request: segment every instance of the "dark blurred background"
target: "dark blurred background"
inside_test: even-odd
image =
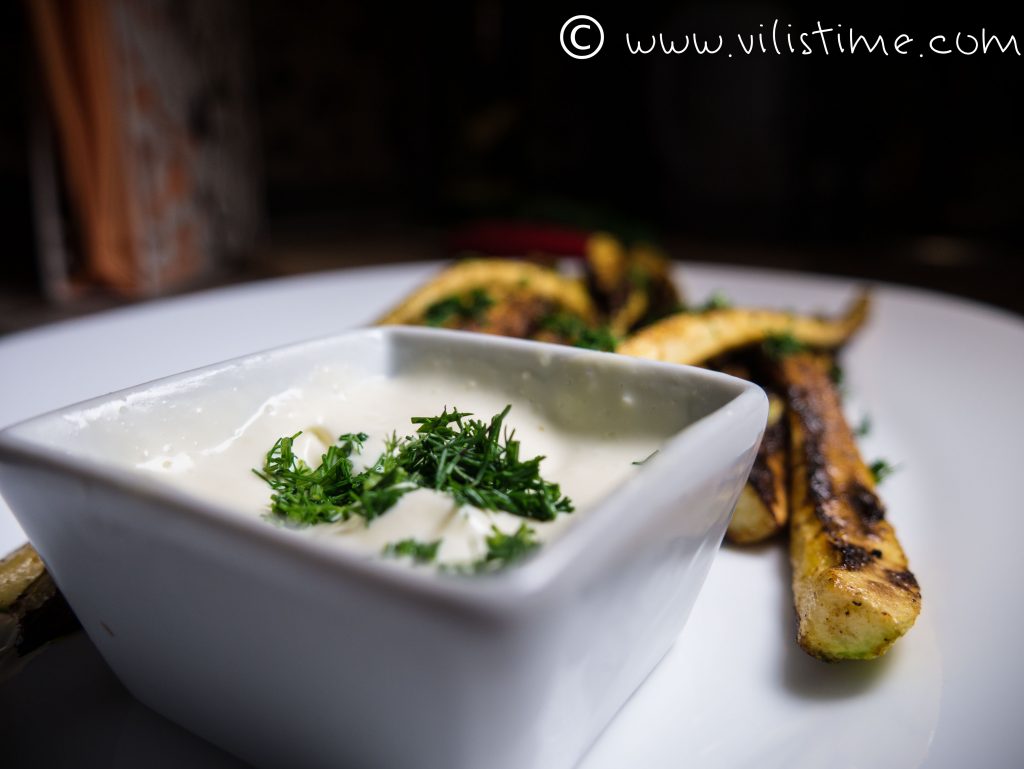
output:
[[[1021,220],[1024,209],[1024,158],[1019,117],[1024,71],[1019,55],[879,56],[630,56],[623,35],[746,34],[775,20],[809,31],[816,21],[853,27],[871,36],[907,32],[921,49],[932,35],[989,30],[1024,47],[1024,25],[1014,16],[964,5],[953,14],[889,4],[877,10],[800,2],[706,2],[659,5],[588,3],[531,5],[505,0],[466,0],[432,4],[277,2],[235,2],[231,34],[243,43],[246,111],[255,140],[261,216],[258,241],[191,285],[208,285],[308,270],[449,256],[453,232],[479,219],[551,223],[657,241],[676,259],[777,267],[856,276],[938,288],[1024,313]],[[0,191],[7,241],[0,283],[4,331],[122,301],[106,292],[89,292],[55,305],[40,287],[39,228],[34,224],[30,138],[46,108],[26,5],[11,2],[0,7],[0,75],[7,83],[0,105]],[[584,12],[599,19],[607,35],[604,49],[591,60],[574,61],[559,46],[558,31],[568,16]],[[193,3],[158,4],[165,13],[187,15]]]

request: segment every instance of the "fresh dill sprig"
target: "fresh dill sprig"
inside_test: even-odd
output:
[[[540,327],[545,330],[551,331],[564,339],[566,343],[573,346],[601,351],[612,352],[617,348],[618,340],[606,326],[592,327],[579,317],[567,312],[555,312],[541,319]]]
[[[485,566],[499,565],[503,566],[521,559],[538,548],[540,544],[536,537],[536,532],[524,523],[519,526],[514,534],[506,534],[500,531],[496,526],[492,526],[492,534],[485,539],[488,547],[487,554],[481,563]]]
[[[829,370],[829,377],[835,386],[841,390],[844,388],[845,382],[845,370],[838,362],[832,361]]]
[[[870,434],[873,426],[869,415],[865,414],[861,419],[858,425],[854,429],[854,435],[857,437],[864,437]]]
[[[262,471],[253,471],[272,487],[271,512],[292,523],[303,525],[334,522],[358,515],[370,520],[391,506],[413,486],[408,483],[404,473],[393,461],[394,445],[390,444],[374,466],[360,473],[353,473],[351,455],[360,453],[368,436],[364,433],[348,433],[340,436],[337,443],[326,450],[318,467],[312,468],[294,454],[294,442],[301,432],[278,440],[267,454]]]
[[[410,557],[417,563],[432,563],[435,559],[443,540],[436,540],[432,542],[422,542],[413,538],[409,538],[388,544],[381,552],[385,557]]]
[[[727,309],[731,308],[733,305],[732,301],[721,291],[714,291],[702,304],[692,307],[688,311],[694,313],[706,313],[714,310]]]
[[[876,484],[880,484],[897,471],[899,467],[892,464],[884,459],[878,459],[870,464],[869,469]]]
[[[457,502],[489,510],[500,510],[541,521],[552,520],[558,513],[573,511],[571,500],[561,494],[559,485],[542,479],[539,468],[542,456],[524,460],[520,458],[520,442],[514,439],[514,431],[502,431],[503,423],[511,408],[510,404],[486,424],[480,420],[466,419],[472,414],[446,409],[437,417],[415,417],[412,422],[421,426],[401,447],[399,463],[419,485],[451,494]]]
[[[313,469],[294,454],[293,442],[301,433],[279,439],[267,454],[262,471],[253,471],[272,487],[271,512],[293,524],[308,525],[346,520],[356,515],[370,521],[389,510],[404,494],[416,488],[428,488],[450,494],[459,505],[466,504],[488,510],[498,510],[545,522],[574,509],[571,500],[561,494],[559,485],[545,480],[540,473],[541,456],[521,460],[519,443],[511,431],[503,431],[504,420],[511,408],[510,404],[487,423],[469,418],[470,413],[444,409],[439,416],[412,418],[419,427],[414,435],[400,439],[392,435],[374,464],[355,474],[351,456],[360,453],[368,436],[364,433],[345,433],[322,456],[320,465]]]
[[[787,332],[767,337],[762,343],[762,349],[767,356],[772,359],[777,360],[806,350],[807,346],[796,338],[792,333]]]
[[[536,537],[536,530],[522,523],[514,533],[508,535],[492,525],[491,534],[486,538],[487,552],[481,559],[466,563],[447,563],[439,565],[439,570],[446,573],[460,575],[469,575],[497,571],[525,557],[540,547],[541,543]]]
[[[424,317],[425,324],[431,326],[441,326],[450,320],[481,320],[489,308],[493,306],[494,301],[485,290],[478,288],[467,293],[448,297],[429,306],[425,312]]]

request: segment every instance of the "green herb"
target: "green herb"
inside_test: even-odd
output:
[[[883,459],[879,459],[871,463],[869,469],[873,477],[876,484],[880,484],[891,475],[897,471],[898,467],[891,464],[887,461]]]
[[[588,349],[611,352],[615,350],[618,341],[607,327],[591,327],[579,317],[567,312],[557,312],[544,317],[540,322],[540,328],[553,332],[566,340],[567,344]]]
[[[354,475],[350,456],[360,452],[367,437],[366,433],[350,433],[340,436],[337,444],[330,447],[322,456],[320,465],[313,469],[294,454],[293,444],[301,432],[278,440],[267,454],[262,472],[253,471],[272,487],[271,508],[273,513],[293,523],[304,525],[333,522],[359,515],[371,520],[393,505],[402,495],[413,488],[391,456],[395,445],[390,444],[374,466]]]
[[[832,361],[829,371],[829,376],[834,385],[838,388],[842,388],[845,380],[845,372],[841,365],[837,361]]]
[[[560,493],[560,487],[541,478],[539,466],[543,456],[522,460],[514,432],[502,432],[503,421],[512,407],[508,406],[488,423],[467,418],[472,414],[446,409],[436,417],[414,417],[411,422],[420,426],[414,435],[401,439],[392,435],[375,464],[355,474],[350,456],[360,453],[368,435],[364,433],[346,433],[322,455],[320,465],[313,469],[293,454],[293,442],[301,433],[279,439],[267,454],[262,471],[253,471],[272,487],[271,512],[293,524],[306,525],[335,522],[356,515],[370,521],[389,510],[405,493],[416,488],[429,488],[448,493],[459,503],[490,510],[500,510],[535,520],[551,520],[560,512],[573,512],[572,502]]]
[[[449,574],[469,575],[496,571],[523,558],[539,548],[541,543],[537,540],[535,530],[522,523],[513,534],[506,534],[496,527],[492,525],[492,533],[486,538],[487,552],[485,556],[474,562],[453,564],[441,564],[438,569]]]
[[[492,525],[492,535],[486,539],[488,551],[481,564],[491,565],[496,563],[503,566],[523,558],[538,548],[540,544],[537,540],[535,530],[522,523],[515,533],[510,535],[502,532],[496,527]]]
[[[704,303],[693,308],[689,311],[697,313],[703,313],[715,310],[726,309],[733,307],[733,302],[720,291],[714,291],[711,295]]]
[[[438,540],[426,543],[411,538],[388,544],[381,553],[387,557],[410,557],[417,563],[429,563],[435,560],[442,541]]]
[[[510,404],[487,423],[467,418],[472,414],[445,410],[437,417],[414,417],[411,422],[421,425],[415,435],[407,439],[400,449],[399,464],[419,485],[449,493],[461,504],[469,504],[482,509],[499,510],[538,520],[552,520],[560,512],[572,512],[572,502],[561,494],[559,485],[541,478],[539,466],[543,456],[522,460],[519,455],[520,445],[514,438],[514,432],[501,433],[503,422],[511,408]]]
[[[645,464],[657,454],[660,452],[656,449],[650,454],[642,460],[633,461],[631,464],[634,465],[641,466]]]
[[[770,358],[777,360],[803,351],[807,349],[806,345],[798,340],[790,333],[784,333],[770,336],[765,339],[762,344],[762,348],[765,354]]]
[[[872,427],[872,423],[870,418],[868,415],[864,415],[856,428],[854,430],[855,437],[864,437],[870,434]]]
[[[424,315],[424,322],[431,326],[441,326],[451,320],[481,320],[487,311],[494,303],[493,299],[482,289],[475,289],[470,292],[445,298],[429,306]]]
[[[733,303],[722,291],[714,291],[703,303],[695,305],[689,305],[684,302],[679,303],[667,314],[680,313],[700,314],[715,310],[728,309],[733,307]]]
[[[637,267],[632,267],[627,274],[627,282],[633,287],[642,290],[647,290],[651,282],[651,275],[646,271]]]

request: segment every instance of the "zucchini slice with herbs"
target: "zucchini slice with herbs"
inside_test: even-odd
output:
[[[545,267],[528,262],[499,259],[476,259],[460,262],[446,269],[380,320],[379,324],[400,324],[423,325],[480,332],[502,336],[578,346],[605,351],[613,350],[618,340],[606,327],[597,322],[597,311],[582,282]]]
[[[774,339],[791,340],[796,346],[820,349],[834,349],[845,343],[866,320],[870,302],[867,294],[861,294],[841,317],[833,319],[769,310],[732,307],[714,307],[702,312],[686,312],[674,314],[643,329],[624,340],[616,349],[620,353],[650,359],[683,364],[700,365],[713,358],[741,348]]]
[[[581,281],[563,275],[552,269],[529,262],[504,259],[468,259],[451,265],[407,297],[398,305],[377,321],[379,325],[407,324],[412,325],[430,325],[462,328],[473,325],[486,326],[497,308],[510,304],[522,310],[532,306],[558,309],[577,317],[588,324],[597,322],[597,313],[594,304]]]
[[[673,312],[680,306],[680,295],[671,275],[672,268],[671,261],[659,250],[652,246],[640,244],[627,249],[620,241],[605,233],[596,233],[588,239],[585,252],[585,268],[588,287],[611,332],[621,338],[638,327],[648,324]]]

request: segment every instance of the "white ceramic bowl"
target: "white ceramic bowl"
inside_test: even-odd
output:
[[[768,414],[765,395],[750,383],[706,371],[569,348],[464,333],[381,327],[304,343],[193,371],[41,416],[0,432],[0,491],[46,562],[94,643],[128,689],[143,703],[257,766],[449,769],[571,767],[666,652],[682,628],[705,577],[750,467]],[[275,391],[322,361],[357,361],[369,371],[390,375],[440,367],[553,413],[571,412],[613,422],[624,414],[590,406],[626,394],[668,439],[656,457],[535,556],[500,573],[473,577],[421,573],[288,533],[103,460],[113,418],[102,431],[82,415],[137,409],[171,410],[240,386]]]

